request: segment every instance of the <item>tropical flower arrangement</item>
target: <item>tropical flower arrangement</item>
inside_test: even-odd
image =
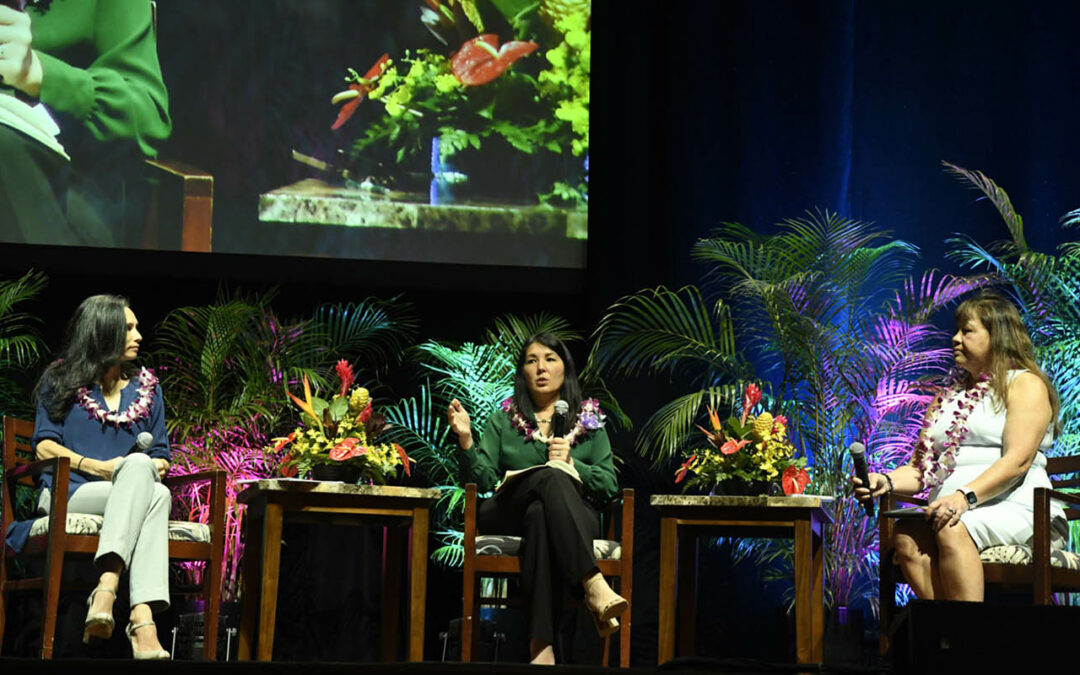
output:
[[[272,451],[276,452],[292,444],[279,469],[284,477],[306,476],[319,466],[337,466],[350,468],[362,478],[378,484],[383,484],[396,475],[397,468],[402,467],[406,475],[411,475],[410,460],[403,448],[395,443],[376,443],[377,438],[386,427],[386,420],[382,415],[374,414],[369,391],[362,387],[351,388],[354,381],[354,370],[346,360],[338,360],[335,369],[340,381],[340,388],[330,401],[312,395],[308,377],[303,378],[304,394],[303,400],[290,392],[289,396],[301,411],[301,425],[286,437],[276,439]]]
[[[796,450],[787,437],[787,419],[782,415],[773,416],[769,411],[763,411],[754,416],[749,413],[761,400],[761,388],[751,383],[745,388],[741,416],[737,418],[733,415],[722,424],[716,411],[709,407],[710,429],[699,427],[705,435],[710,447],[693,450],[677,472],[676,483],[686,480],[687,487],[693,486],[711,489],[731,481],[739,481],[756,487],[757,491],[768,491],[779,482],[785,495],[801,494],[809,482],[805,456],[794,458]]]
[[[357,173],[377,182],[390,177],[378,174],[396,165],[398,173],[437,174],[454,182],[470,180],[470,176],[450,168],[450,160],[464,151],[493,151],[527,155],[533,165],[540,160],[558,167],[538,181],[546,191],[537,195],[541,202],[553,201],[583,207],[587,204],[586,157],[588,152],[591,30],[591,1],[584,0],[425,0],[420,19],[443,48],[407,50],[401,55],[382,54],[363,74],[348,68],[347,88],[332,97],[332,104],[343,104],[331,128],[342,129],[361,109],[365,120],[349,154]],[[373,116],[360,107],[365,99],[383,108]],[[487,162],[497,176],[506,171]]]

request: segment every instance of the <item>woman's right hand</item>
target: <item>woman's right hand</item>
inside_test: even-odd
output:
[[[458,399],[453,399],[450,404],[448,410],[448,421],[451,429],[458,437],[460,446],[463,450],[467,450],[472,446],[471,427],[471,421],[468,413]]]
[[[868,476],[869,487],[865,486],[859,478],[852,476],[851,480],[854,486],[854,496],[860,502],[865,502],[871,499],[875,499],[888,491],[888,482],[883,474],[871,472]]]

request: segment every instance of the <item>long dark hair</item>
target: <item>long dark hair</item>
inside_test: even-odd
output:
[[[583,396],[581,390],[573,358],[564,342],[553,334],[544,332],[533,335],[524,342],[517,357],[517,366],[514,383],[514,404],[524,415],[533,415],[534,411],[526,380],[523,372],[527,350],[531,344],[537,343],[549,348],[557,354],[564,364],[564,379],[560,392],[560,398],[568,403],[569,409],[567,420],[568,427],[572,426],[576,421]]]
[[[121,363],[125,377],[133,377],[137,371],[136,365],[123,361],[127,334],[125,308],[129,307],[129,300],[119,295],[96,295],[87,298],[79,305],[68,324],[60,357],[48,366],[39,381],[37,392],[40,397],[44,391],[43,403],[51,421],[61,422],[67,415],[79,389],[100,380],[108,370]]]

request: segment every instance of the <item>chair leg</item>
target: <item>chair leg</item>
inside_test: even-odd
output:
[[[218,619],[219,614],[221,579],[221,567],[218,561],[211,560],[206,562],[206,568],[204,572],[204,622],[203,637],[204,641],[203,656],[204,661],[217,661]]]
[[[49,556],[48,570],[42,581],[42,596],[44,603],[40,657],[44,659],[52,659],[54,642],[63,564],[63,556]]]
[[[476,612],[475,593],[476,580],[475,574],[471,568],[466,568],[463,578],[463,610],[460,637],[461,663],[471,663],[473,653],[473,636],[475,631],[474,616]]]

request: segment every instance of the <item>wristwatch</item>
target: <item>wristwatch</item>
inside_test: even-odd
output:
[[[970,488],[966,487],[963,487],[956,490],[962,493],[965,497],[967,501],[969,508],[973,508],[978,504],[978,499],[974,491]]]

